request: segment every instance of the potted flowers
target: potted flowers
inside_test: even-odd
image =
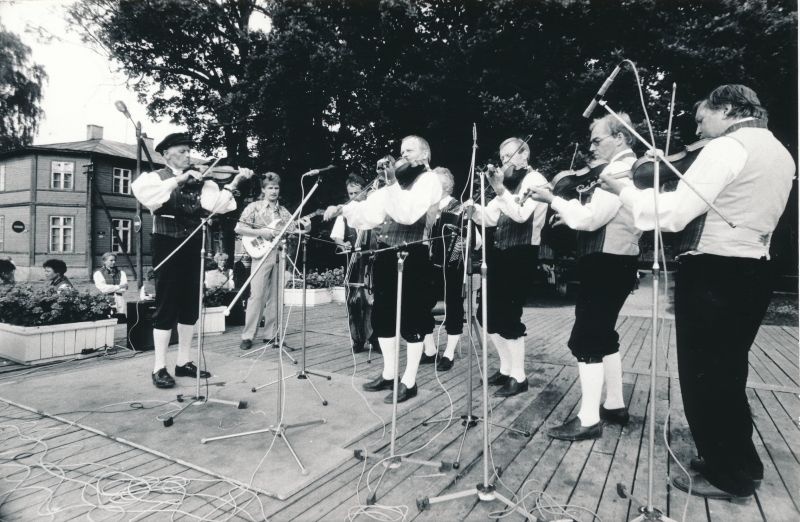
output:
[[[337,282],[342,285],[343,279],[343,269],[338,269],[321,271],[321,273],[315,270],[306,274],[306,302],[307,306],[313,306],[328,303],[332,301],[332,288]],[[294,277],[287,281],[284,293],[284,304],[287,306],[298,306],[302,305],[303,282],[302,277]]]
[[[340,303],[344,303],[346,300],[345,275],[344,267],[339,267],[326,272],[331,282],[331,286],[330,288],[333,302]]]
[[[231,300],[235,296],[235,292],[221,287],[211,289],[206,289],[204,293],[203,324],[203,333],[210,335],[224,333],[226,324],[224,312]]]
[[[114,330],[118,320],[111,318],[112,310],[105,296],[71,289],[37,288],[27,285],[17,285],[0,289],[0,357],[24,363],[40,360],[72,356],[114,345]]]

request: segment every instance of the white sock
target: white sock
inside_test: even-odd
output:
[[[446,348],[444,352],[443,356],[449,358],[447,359],[453,360],[454,358],[455,350],[460,340],[461,336],[459,335],[448,335],[447,344]]]
[[[514,378],[517,382],[522,382],[526,379],[525,366],[525,354],[524,337],[520,337],[512,340],[506,340],[506,345],[510,360],[510,370],[509,375]]]
[[[434,356],[438,353],[437,346],[432,333],[428,334],[424,337],[424,351],[425,355],[430,356]]]
[[[191,352],[191,348],[195,325],[187,325],[179,323],[177,325],[179,348],[176,364],[177,366],[181,366],[191,361],[192,361]]]
[[[162,368],[166,368],[166,356],[171,336],[171,330],[154,329],[153,328],[154,350],[154,368],[153,373],[155,373]]]
[[[383,358],[383,378],[387,380],[393,380],[396,374],[395,353],[395,337],[389,338],[378,338],[378,340],[381,350]]]
[[[498,334],[488,334],[498,353],[500,361],[500,373],[504,375],[509,375],[511,370],[511,364],[510,353],[506,344],[507,340],[502,337]]]
[[[408,388],[414,387],[416,376],[418,370],[420,361],[423,351],[423,342],[417,342],[415,343],[407,343],[407,355],[406,368],[401,381]]]
[[[581,389],[581,403],[578,415],[582,426],[586,427],[596,424],[600,421],[599,412],[604,373],[602,363],[591,363],[591,364],[579,362],[578,366]]]
[[[603,365],[606,390],[606,398],[604,404],[605,409],[616,409],[625,407],[624,402],[622,380],[621,354],[617,352],[603,357]]]

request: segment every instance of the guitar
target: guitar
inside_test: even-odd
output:
[[[251,258],[255,259],[259,259],[270,252],[273,247],[273,241],[260,236],[248,236],[242,235],[241,239],[244,249]],[[319,209],[302,217],[297,220],[302,227],[307,227],[310,223],[310,219],[316,216],[323,215],[325,209]],[[268,225],[268,228],[278,231],[285,225],[285,221],[275,220]]]

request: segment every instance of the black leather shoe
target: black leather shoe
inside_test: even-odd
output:
[[[361,353],[365,351],[366,351],[366,347],[362,344],[363,345],[353,346],[352,348],[352,352],[358,354],[356,353]]]
[[[699,456],[697,456],[690,459],[689,468],[692,470],[702,474],[706,472],[706,464],[703,458]],[[755,487],[759,487],[763,478],[763,473],[759,474],[759,475],[751,477],[754,483]]]
[[[436,368],[438,372],[443,372],[448,371],[453,368],[454,361],[444,356],[442,356],[439,360],[437,364]]]
[[[363,383],[362,388],[366,391],[374,391],[391,390],[393,387],[393,380],[385,379],[381,376],[372,381],[364,384]]]
[[[712,499],[727,500],[734,502],[745,502],[752,497],[752,493],[748,495],[736,495],[720,489],[712,484],[700,474],[692,476],[692,483],[691,494],[695,496]],[[689,479],[683,474],[673,478],[672,483],[676,488],[684,492],[689,492]]]
[[[575,416],[572,420],[568,421],[561,425],[548,429],[547,433],[550,437],[562,440],[573,441],[596,439],[602,437],[603,427],[601,421],[595,424],[587,427],[582,426],[579,417]]]
[[[246,339],[241,341],[240,345],[240,349],[243,350],[247,350],[251,349],[252,345],[252,340],[248,340]]]
[[[178,377],[197,377],[197,368],[193,362],[188,362],[180,367],[176,365],[175,370],[175,375]],[[203,370],[200,373],[200,378],[207,378],[211,377],[210,372]]]
[[[436,361],[436,354],[432,355],[428,355],[423,353],[423,354],[420,359],[420,364],[434,364]]]
[[[521,382],[509,377],[504,385],[494,393],[494,397],[509,397],[528,391],[529,387],[527,377]]]
[[[399,403],[404,402],[416,396],[417,394],[417,387],[416,383],[413,387],[409,388],[404,384],[400,383],[398,388],[397,401]],[[384,403],[389,404],[393,404],[393,394],[388,394],[384,399]]]
[[[506,384],[510,377],[508,375],[502,374],[499,370],[489,377],[487,381],[489,385],[495,385],[502,386]]]
[[[627,426],[630,417],[627,408],[625,407],[613,409],[607,409],[601,405],[600,408],[600,419],[607,423],[617,424],[621,426]]]
[[[155,386],[159,388],[171,388],[175,386],[175,382],[172,376],[168,372],[165,368],[161,368],[156,372],[152,374],[152,381]]]

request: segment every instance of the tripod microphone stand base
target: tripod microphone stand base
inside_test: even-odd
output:
[[[423,511],[429,508],[431,504],[455,500],[468,497],[475,496],[481,501],[485,502],[498,500],[524,517],[528,520],[536,522],[537,518],[523,509],[522,506],[515,503],[501,494],[497,492],[493,484],[485,485],[481,483],[474,488],[454,493],[431,498],[425,497],[417,499],[416,503],[419,511]]]
[[[253,393],[263,388],[295,377],[301,380],[306,380],[311,386],[314,391],[321,401],[323,406],[327,406],[328,402],[316,387],[310,377],[311,375],[323,378],[327,380],[331,380],[331,376],[306,370],[304,371],[297,371],[284,377],[281,379],[277,379],[267,383],[251,388]]]
[[[630,500],[639,506],[637,511],[640,515],[631,520],[631,522],[661,521],[662,522],[677,522],[674,520],[664,515],[659,509],[652,507],[648,509],[647,505],[639,499],[628,493],[626,486],[621,483],[617,483],[617,493],[620,498]]]
[[[286,430],[322,424],[326,423],[325,419],[309,421],[293,424],[280,424],[263,429],[229,435],[201,439],[201,443],[205,443],[218,440],[222,440],[236,437],[266,433],[271,433],[276,437],[281,439],[284,443],[299,467],[302,475],[307,475],[308,471],[303,465],[286,435]]]
[[[271,343],[265,343],[262,347],[248,352],[239,356],[241,358],[250,357],[256,354],[260,354],[268,349],[266,348],[275,347],[275,345]],[[284,355],[291,360],[294,365],[298,364],[298,361],[290,355],[289,351],[296,351],[284,343],[281,349]]]
[[[181,408],[173,415],[163,421],[163,426],[168,427],[172,426],[176,417],[177,417],[187,409],[192,406],[201,406],[210,403],[222,404],[236,407],[238,409],[246,409],[248,405],[248,401],[232,401],[210,398],[203,396],[184,397],[181,393],[176,398],[177,402],[181,403],[189,401],[186,405]]]
[[[354,450],[354,456],[357,460],[364,461],[371,458],[381,461],[385,469],[381,475],[372,493],[367,499],[367,505],[374,505],[377,501],[377,491],[387,471],[401,468],[403,463],[407,463],[434,468],[441,472],[446,472],[452,470],[452,465],[445,462],[438,462],[430,461],[399,455],[389,456],[385,456],[359,449]]]

